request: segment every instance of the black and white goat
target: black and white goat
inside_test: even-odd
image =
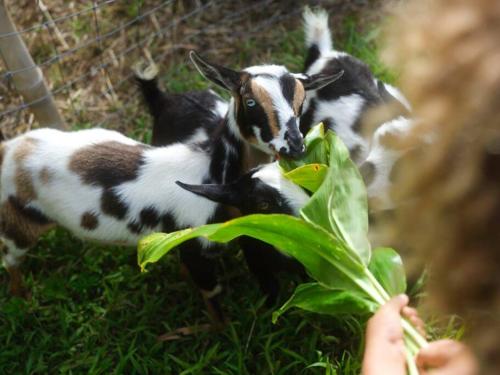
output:
[[[397,143],[392,141],[409,132],[413,122],[409,117],[411,108],[407,100],[398,89],[377,79],[366,64],[348,53],[333,49],[331,33],[328,24],[328,16],[325,11],[319,10],[314,12],[306,8],[303,14],[307,53],[304,70],[308,74],[327,74],[334,71],[343,70],[344,74],[335,85],[328,85],[320,89],[308,92],[304,104],[304,112],[300,121],[300,128],[304,134],[313,126],[320,122],[336,133],[348,147],[352,158],[358,165],[366,183],[371,205],[370,210],[386,209],[392,206],[389,196],[390,178],[394,164],[407,151],[396,147]],[[369,129],[362,129],[364,122],[369,124]]]
[[[40,235],[55,226],[65,227],[78,237],[105,243],[135,246],[141,236],[154,231],[169,232],[183,228],[227,220],[229,216],[223,205],[193,194],[178,186],[175,181],[179,180],[199,185],[211,180],[207,173],[214,162],[211,153],[191,144],[176,143],[165,147],[152,147],[139,143],[116,132],[102,129],[92,129],[73,132],[63,132],[52,129],[39,129],[2,143],[0,149],[0,236],[7,247],[2,262],[11,275],[11,291],[15,294],[21,293],[20,264],[27,251],[36,243]],[[213,259],[206,256],[214,244],[206,241],[193,240],[183,245],[180,251],[181,258],[207,299],[213,299],[220,289],[216,279]],[[264,171],[252,177],[259,178],[259,190],[264,200],[279,182],[280,174],[268,173]],[[290,182],[283,180],[289,194],[297,200],[306,199],[307,195]],[[212,300],[210,306],[221,316],[216,300]],[[255,212],[265,212],[266,208],[259,204]],[[291,213],[295,208],[283,205],[283,209]]]

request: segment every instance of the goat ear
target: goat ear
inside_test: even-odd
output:
[[[345,71],[341,70],[334,74],[326,74],[320,73],[308,76],[304,74],[297,75],[295,77],[301,81],[306,91],[311,90],[316,90],[320,89],[337,80],[342,77]]]
[[[193,193],[204,197],[215,202],[229,205],[237,207],[241,204],[241,197],[235,184],[199,184],[201,185],[186,184],[176,180],[176,184],[182,188]]]
[[[198,54],[194,51],[190,51],[189,55],[191,60],[194,64],[197,69],[204,77],[218,85],[223,88],[227,90],[235,92],[239,91],[241,84],[241,74],[238,72],[228,68],[215,64],[213,64],[204,59]]]

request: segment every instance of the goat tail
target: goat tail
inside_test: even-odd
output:
[[[306,47],[308,50],[315,47],[320,55],[330,52],[333,48],[330,29],[328,25],[328,13],[323,9],[312,10],[308,7],[305,7],[303,13],[303,18]]]
[[[135,79],[138,84],[140,90],[146,104],[152,116],[155,117],[160,113],[162,108],[163,108],[166,97],[165,93],[161,91],[158,85],[158,67],[153,63],[147,66],[141,61],[134,66],[133,69],[135,75]]]

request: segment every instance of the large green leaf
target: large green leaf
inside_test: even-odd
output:
[[[279,162],[282,169],[286,172],[291,171],[299,167],[309,164],[328,164],[330,146],[325,136],[324,125],[321,123],[311,128],[304,139],[304,143],[306,147],[305,155],[300,160],[289,159],[285,157],[282,157]]]
[[[285,177],[293,182],[298,185],[314,193],[321,185],[323,181],[326,176],[328,170],[328,166],[323,164],[307,164],[284,174]]]
[[[292,216],[279,214],[269,215],[258,214],[246,216],[220,224],[211,224],[192,229],[188,229],[168,234],[154,234],[146,237],[140,241],[138,251],[138,261],[143,271],[147,264],[157,261],[175,247],[184,242],[199,236],[215,242],[226,243],[239,236],[246,235],[263,241],[270,244],[301,262],[314,279],[327,286],[349,290],[365,290],[370,287],[370,282],[364,272],[364,266],[353,260],[343,245],[329,233],[317,226]]]
[[[369,262],[370,256],[370,245],[367,237],[368,227],[368,214],[366,189],[363,181],[354,163],[350,160],[348,151],[339,138],[329,131],[325,137],[331,146],[329,167],[328,172],[321,186],[313,195],[307,205],[302,209],[301,214],[307,221],[316,223],[342,240],[347,247],[352,250],[353,255],[366,266]]]
[[[378,281],[391,296],[394,296],[405,292],[407,287],[406,282],[405,270],[400,256],[394,249],[388,248],[377,248],[372,253],[372,257],[369,265],[369,269]]]
[[[273,313],[273,323],[284,313],[292,307],[297,307],[308,311],[332,315],[341,315],[350,314],[357,315],[371,313],[375,312],[380,305],[367,298],[362,294],[351,290],[349,291],[329,288],[317,283],[306,283],[298,286],[294,293],[286,303]]]

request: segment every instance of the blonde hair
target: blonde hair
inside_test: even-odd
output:
[[[412,0],[398,14],[388,34],[385,58],[401,72],[400,85],[414,107],[414,116],[420,122],[405,142],[417,146],[420,152],[414,152],[399,169],[392,194],[400,206],[397,213],[398,240],[412,244],[418,257],[430,263],[429,291],[432,298],[444,311],[461,314],[470,325],[466,338],[480,359],[484,373],[497,373],[500,368],[500,32],[500,2],[496,0]]]

